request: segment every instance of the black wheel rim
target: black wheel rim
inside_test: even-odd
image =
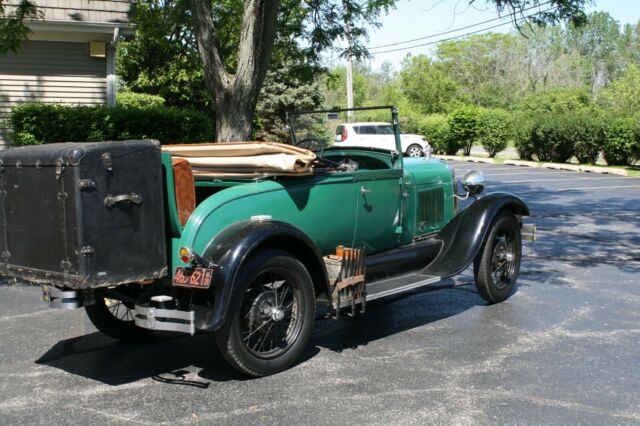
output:
[[[494,238],[493,247],[493,253],[491,262],[491,273],[494,284],[498,290],[503,290],[509,287],[515,278],[518,260],[517,256],[515,240],[515,233],[513,229],[500,229]]]
[[[244,294],[240,309],[238,322],[240,335],[243,344],[250,353],[261,358],[274,358],[289,350],[297,340],[302,328],[304,307],[300,285],[288,271],[279,269],[269,269],[261,272],[253,281]]]
[[[132,309],[125,305],[123,301],[108,298],[104,298],[104,303],[111,315],[115,317],[118,321],[130,322],[134,321]]]

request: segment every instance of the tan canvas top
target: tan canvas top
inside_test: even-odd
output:
[[[196,178],[254,177],[276,175],[298,176],[311,174],[313,163],[316,157],[313,152],[295,146],[271,142],[236,142],[234,143],[214,143],[171,145],[163,145],[162,150],[170,153],[174,156],[184,158],[191,164]]]

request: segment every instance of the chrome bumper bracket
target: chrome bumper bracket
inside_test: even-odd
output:
[[[146,307],[135,305],[134,318],[136,326],[147,329],[162,331],[171,331],[188,333],[194,336],[195,332],[195,311],[181,311],[173,309],[166,309],[150,307]]]

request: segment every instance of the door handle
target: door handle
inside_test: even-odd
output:
[[[361,194],[373,193],[371,192],[374,192],[370,189],[368,189],[363,186],[361,186],[360,190]]]

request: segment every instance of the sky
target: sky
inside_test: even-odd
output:
[[[454,31],[459,28],[498,18],[499,16],[492,3],[488,4],[483,0],[476,0],[471,6],[467,0],[398,0],[395,9],[381,19],[382,27],[369,29],[369,42],[365,44],[371,48],[446,32],[450,33],[401,45],[370,49],[371,53],[379,52],[432,42],[440,39],[459,35],[473,31],[488,32],[509,32],[514,30],[509,17],[462,30]],[[636,23],[640,20],[640,0],[596,0],[586,7],[586,12],[606,11],[621,24]],[[428,54],[433,46],[423,46],[400,51],[375,54],[371,62],[372,68],[377,68],[385,61],[389,61],[396,70],[407,53],[415,54]],[[329,65],[337,65],[338,57],[328,58]],[[482,31],[485,27],[502,25],[486,31]],[[526,13],[535,13],[535,9]],[[543,10],[549,6],[542,6]]]

